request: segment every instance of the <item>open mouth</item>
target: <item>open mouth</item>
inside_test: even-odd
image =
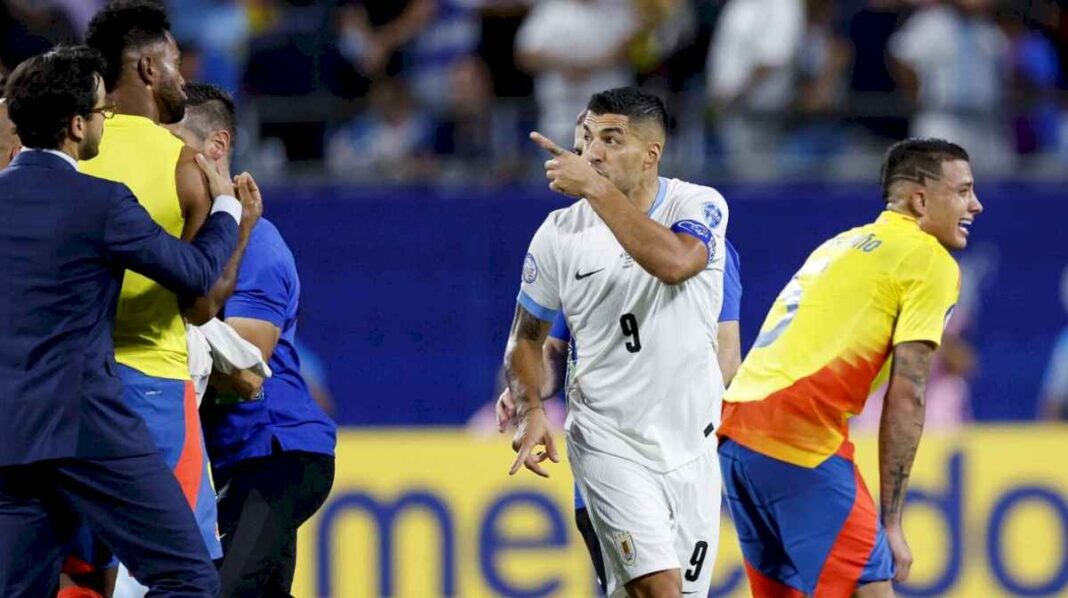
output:
[[[965,220],[963,219],[958,222],[958,229],[967,237],[970,233],[970,228],[973,223],[971,220]]]

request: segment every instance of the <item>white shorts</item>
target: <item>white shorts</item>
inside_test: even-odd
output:
[[[658,473],[626,459],[581,448],[569,442],[568,453],[573,473],[600,542],[606,568],[608,593],[609,597],[626,596],[625,584],[631,580],[656,571],[679,569],[684,595],[707,597],[718,544],[721,498],[721,477],[716,450],[713,446],[702,456],[670,472]]]

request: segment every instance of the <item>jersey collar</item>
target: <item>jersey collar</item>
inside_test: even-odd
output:
[[[876,221],[879,223],[909,223],[918,226],[918,223],[916,218],[912,216],[889,210],[884,210]]]
[[[667,180],[662,177],[658,177],[658,191],[653,203],[650,207],[647,213],[648,216],[652,216],[658,207],[662,204],[666,194],[667,188]]]

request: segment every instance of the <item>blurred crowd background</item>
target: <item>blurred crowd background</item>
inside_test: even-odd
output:
[[[666,162],[679,176],[754,179],[869,179],[887,142],[912,134],[955,138],[971,150],[986,176],[1060,178],[1068,161],[1068,2],[1051,0],[169,0],[175,34],[185,54],[185,78],[212,82],[237,92],[242,105],[242,163],[275,175],[490,185],[537,176],[526,134],[534,126],[561,142],[568,142],[574,117],[592,91],[636,82],[663,93],[676,120]],[[0,4],[0,68],[7,68],[56,42],[78,40],[101,0],[3,0]]]

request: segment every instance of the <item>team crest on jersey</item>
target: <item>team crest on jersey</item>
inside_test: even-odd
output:
[[[719,225],[722,220],[722,213],[719,207],[714,203],[705,203],[703,206],[703,211],[705,219],[709,226],[714,229]]]
[[[530,284],[534,283],[538,274],[538,268],[534,257],[531,253],[527,253],[523,265],[522,279],[525,283]]]
[[[636,558],[636,548],[634,544],[632,536],[629,532],[618,532],[614,534],[615,536],[615,541],[618,552],[622,560],[625,565],[630,565],[634,563]]]

